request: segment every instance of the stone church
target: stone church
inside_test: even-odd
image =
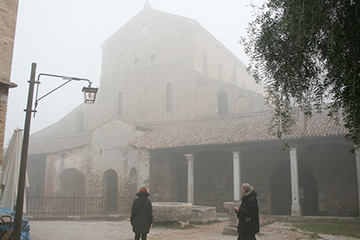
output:
[[[359,164],[360,154],[350,154],[352,147],[344,138],[346,129],[332,121],[325,114],[318,114],[309,119],[299,117],[297,125],[286,139],[290,148],[284,148],[284,142],[267,133],[273,110],[265,103],[262,87],[254,83],[244,64],[195,20],[152,9],[148,2],[142,10],[115,33],[102,45],[103,55],[100,89],[94,105],[80,105],[56,123],[32,135],[29,148],[28,169],[30,185],[28,192],[35,195],[83,195],[102,196],[115,201],[108,201],[107,212],[119,212],[121,204],[128,206],[140,186],[148,185],[152,200],[167,202],[190,202],[196,205],[213,206],[220,212],[224,212],[223,202],[240,201],[240,185],[244,182],[250,182],[257,190],[261,214],[359,216]],[[121,196],[124,201],[116,201]]]

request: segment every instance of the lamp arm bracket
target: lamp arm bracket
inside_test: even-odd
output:
[[[32,81],[37,84],[36,98],[35,99],[34,110],[32,110],[34,113],[35,116],[36,109],[39,101],[52,93],[65,85],[72,81],[86,81],[89,83],[89,87],[91,87],[92,81],[89,80],[89,79],[74,77],[65,76],[52,74],[42,73],[41,72],[38,76],[37,81]],[[60,85],[42,96],[38,98],[39,84],[41,83],[40,81],[40,77],[42,76],[46,76],[51,77],[62,78],[63,80],[67,80],[66,82]]]

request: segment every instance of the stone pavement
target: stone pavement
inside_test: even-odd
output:
[[[31,240],[48,240],[52,239],[81,240],[107,239],[132,240],[134,235],[132,231],[129,220],[117,221],[44,221],[30,220],[30,228]],[[148,238],[150,240],[236,240],[236,236],[226,235],[222,234],[223,229],[228,225],[228,221],[222,221],[207,225],[196,226],[186,229],[179,229],[160,227],[151,228]],[[261,231],[257,236],[257,240],[296,240],[311,239],[311,233],[305,233],[287,223],[277,221],[261,227]],[[332,240],[355,240],[355,238],[349,238],[338,236],[332,236],[320,235],[321,239]]]

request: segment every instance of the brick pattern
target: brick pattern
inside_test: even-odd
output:
[[[1,0],[0,3],[0,81],[6,82],[10,83],[10,77],[12,61],[15,33],[16,22],[17,18],[18,0]],[[0,84],[0,165],[2,165],[3,154],[4,138],[6,116],[7,108],[8,86]]]

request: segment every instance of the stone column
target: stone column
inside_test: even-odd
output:
[[[356,151],[355,149],[356,159],[357,174],[358,190],[358,199],[359,203],[358,201],[359,211],[359,218],[360,216],[360,148],[358,147],[356,148],[355,146]]]
[[[294,216],[301,216],[301,209],[299,197],[299,189],[298,170],[297,152],[297,148],[290,148],[290,159],[291,179],[291,188],[292,196],[291,215]]]
[[[138,185],[137,189],[138,189],[142,186],[145,186],[149,188],[150,176],[150,158],[151,160],[150,152],[147,150],[139,150],[139,164],[138,181]]]
[[[233,170],[234,196],[234,201],[240,201],[241,199],[241,178],[240,163],[241,165],[240,155],[238,151],[234,152],[233,153]]]
[[[187,195],[188,203],[190,203],[194,204],[194,159],[195,155],[193,154],[185,154],[186,159],[187,157],[188,163],[188,188]]]

